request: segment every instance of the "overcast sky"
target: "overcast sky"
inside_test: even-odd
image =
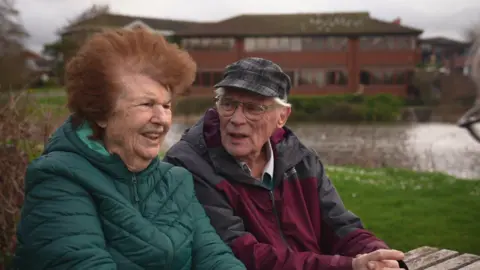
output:
[[[112,12],[116,13],[152,17],[196,20],[203,21],[219,20],[231,16],[248,13],[270,13],[323,12],[358,11],[368,11],[375,18],[391,21],[397,17],[401,18],[403,24],[419,28],[424,30],[424,37],[443,35],[452,38],[463,39],[465,30],[475,22],[480,21],[480,0],[292,0],[172,0],[168,1],[152,0],[16,0],[21,19],[30,35],[27,46],[40,53],[44,43],[53,42],[56,38],[55,31],[66,24],[68,19],[78,14],[93,4],[109,4]]]

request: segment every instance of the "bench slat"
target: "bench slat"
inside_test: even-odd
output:
[[[409,269],[413,270],[426,268],[444,261],[456,256],[459,252],[445,249],[442,249],[429,254],[428,254],[424,256],[418,257],[416,259],[410,260],[407,264],[409,268]]]
[[[421,256],[432,253],[439,250],[437,249],[439,248],[435,248],[427,246],[423,246],[412,250],[405,253],[405,258],[404,260],[406,263]]]
[[[437,264],[426,269],[427,270],[450,270],[457,269],[458,267],[466,265],[475,261],[480,260],[480,257],[476,255],[470,254],[462,254],[462,255],[452,258],[439,264]]]
[[[474,263],[464,267],[463,267],[458,270],[479,270],[480,268],[480,261],[478,261]]]

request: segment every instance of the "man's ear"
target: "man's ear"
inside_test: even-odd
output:
[[[280,110],[280,114],[277,123],[277,128],[282,128],[286,123],[291,113],[291,108],[289,107],[285,107]]]

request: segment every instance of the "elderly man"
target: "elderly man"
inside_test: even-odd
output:
[[[291,107],[287,100],[291,84],[290,78],[273,62],[259,58],[246,58],[227,66],[222,81],[216,85],[216,108],[208,110],[202,119],[185,133],[180,141],[167,152],[165,161],[185,167],[194,175],[196,192],[218,234],[228,243],[238,258],[250,269],[266,270],[335,269],[398,269],[403,252],[388,249],[386,244],[364,229],[359,218],[345,208],[334,186],[325,173],[324,167],[314,152],[306,147],[285,124],[291,112]]]

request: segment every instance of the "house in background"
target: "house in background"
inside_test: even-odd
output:
[[[443,37],[433,37],[431,38],[425,38],[420,40],[420,43],[422,58],[421,62],[424,67],[432,69],[438,69],[440,68],[448,72],[463,73],[466,65],[467,54],[471,43],[459,41]]]
[[[190,93],[194,95],[213,95],[212,86],[222,78],[222,72],[226,65],[245,57],[262,57],[278,63],[290,76],[293,82],[292,94],[318,95],[362,92],[366,94],[389,93],[400,96],[406,96],[410,79],[416,65],[420,60],[420,50],[416,47],[421,30],[401,25],[400,19],[389,22],[372,18],[368,12],[349,13],[242,15],[215,22],[196,22],[136,17],[105,13],[70,26],[61,33],[63,44],[63,59],[68,60],[78,48],[81,43],[93,33],[109,28],[133,28],[139,26],[146,27],[165,36],[172,42],[178,43],[189,52],[197,63],[198,69],[197,77]]]
[[[245,57],[262,57],[278,63],[290,76],[293,82],[292,94],[314,95],[325,94],[339,94],[361,92],[366,94],[389,93],[400,96],[406,96],[408,85],[416,65],[420,59],[420,52],[417,46],[421,30],[401,25],[399,18],[392,22],[382,21],[371,17],[368,12],[352,13],[241,15],[217,22],[192,25],[176,32],[176,36],[180,39],[183,47],[188,50],[197,63],[198,69],[197,78],[191,92],[198,95],[212,95],[212,86],[222,78],[222,71],[226,65]]]
[[[69,26],[60,33],[62,42],[65,44],[63,51],[63,58],[66,62],[75,53],[79,46],[81,44],[94,33],[107,29],[123,28],[130,29],[137,27],[144,27],[165,36],[170,42],[178,42],[175,38],[175,32],[196,23],[194,22],[178,20],[164,19],[130,16],[108,13],[104,13]]]
[[[33,87],[41,86],[42,85],[49,80],[52,75],[52,65],[53,65],[52,61],[30,50],[26,50],[22,53],[24,54],[25,63],[28,76],[28,80],[30,81],[30,86]]]

